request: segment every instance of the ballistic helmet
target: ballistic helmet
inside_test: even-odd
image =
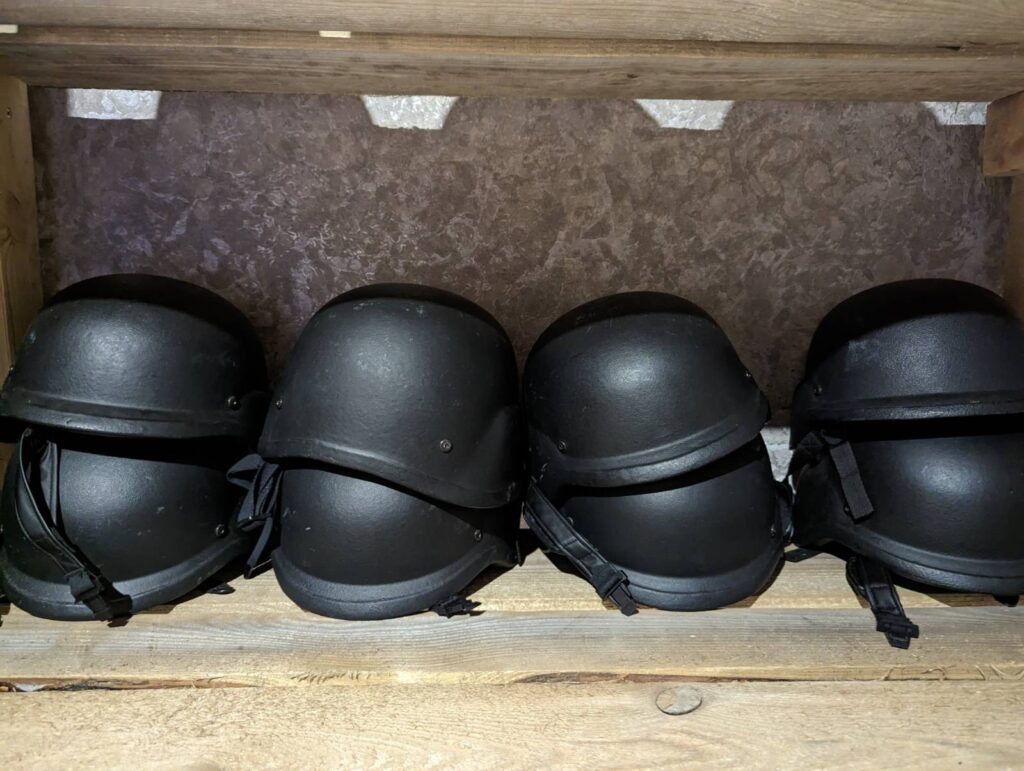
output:
[[[110,436],[173,439],[224,437],[245,439],[258,434],[266,404],[266,376],[261,346],[250,323],[233,305],[209,290],[178,280],[152,275],[120,274],[87,279],[56,294],[31,324],[0,395],[0,415],[5,421],[9,440],[14,440],[23,424]]]
[[[847,554],[850,582],[873,606],[879,627],[896,647],[906,647],[919,631],[902,612],[891,575],[940,589],[1014,596],[1024,591],[1024,519],[1019,514],[1024,485],[1024,327],[1000,297],[980,287],[953,280],[911,280],[872,288],[841,303],[826,316],[812,340],[805,376],[794,399],[791,474],[795,484],[794,541],[808,549],[829,548]]]
[[[719,326],[699,307],[674,295],[636,291],[595,300],[567,313],[546,329],[531,351],[524,371],[524,398],[528,424],[531,483],[526,502],[527,522],[549,549],[568,558],[597,590],[629,615],[637,602],[674,610],[708,609],[735,602],[761,589],[779,563],[788,516],[786,495],[772,478],[769,459],[759,432],[769,416],[769,404]]]
[[[317,312],[303,331],[275,393],[259,447],[262,462],[250,462],[238,470],[254,477],[248,506],[242,507],[245,522],[279,523],[279,545],[273,553],[273,566],[283,589],[300,606],[325,615],[347,618],[377,618],[403,615],[437,606],[442,612],[462,604],[451,598],[488,565],[514,562],[521,446],[516,364],[511,344],[499,324],[477,305],[449,292],[416,285],[380,284],[344,293]]]
[[[241,496],[226,478],[226,469],[256,441],[266,400],[266,380],[262,352],[252,327],[235,308],[215,294],[177,280],[153,276],[119,275],[86,280],[57,294],[31,325],[0,396],[0,413],[7,436],[18,436],[17,451],[8,466],[0,510],[0,572],[5,592],[15,604],[36,615],[58,619],[111,619],[176,599],[202,585],[250,548],[249,539],[232,524]]]

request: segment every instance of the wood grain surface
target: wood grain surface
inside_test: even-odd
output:
[[[702,699],[701,707],[686,715],[664,715],[655,704],[657,695],[677,682],[520,685],[375,686],[353,689],[256,689],[0,694],[4,726],[4,764],[10,768],[98,767],[115,769],[162,768],[562,768],[683,767],[697,763],[716,767],[971,768],[1019,766],[1022,746],[1018,721],[1024,705],[1024,690],[1019,683],[690,683]]]
[[[135,616],[125,626],[112,628],[99,623],[59,623],[36,619],[12,608],[0,629],[0,682],[12,687],[113,688],[346,685],[424,683],[508,684],[512,683],[641,681],[668,677],[707,680],[1021,680],[1024,676],[1024,608],[1005,608],[986,597],[904,594],[909,613],[924,633],[908,652],[891,649],[845,586],[841,562],[827,556],[788,566],[765,593],[748,603],[710,613],[676,613],[646,609],[632,619],[600,604],[584,581],[553,566],[541,553],[532,554],[525,567],[500,574],[472,594],[481,601],[480,616],[445,619],[429,614],[376,622],[344,622],[302,612],[283,596],[269,573],[248,582],[234,582],[238,590],[229,596],[210,595]]]
[[[357,2],[338,0],[237,0],[230,2],[187,0],[171,3],[142,0],[5,0],[0,11],[0,22],[49,26],[288,30],[340,30],[358,33],[387,33],[532,37],[634,38],[727,41],[956,46],[1024,43],[1024,4],[1010,0],[978,0],[968,3],[952,0],[916,0],[910,3],[887,0],[596,0],[385,0]]]
[[[1024,90],[1024,57],[1021,46],[903,48],[899,47],[564,39],[358,34],[346,39],[319,37],[316,33],[183,30],[25,28],[17,34],[0,36],[0,73],[15,75],[34,85],[79,87],[272,92],[414,94],[723,99],[948,100],[988,101]]]

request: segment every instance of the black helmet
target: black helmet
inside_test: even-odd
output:
[[[6,419],[8,440],[15,439],[22,423],[111,436],[180,439],[216,437],[248,438],[258,433],[266,405],[266,376],[261,346],[249,321],[232,305],[213,292],[179,280],[149,275],[124,274],[99,277],[78,283],[56,294],[31,324],[0,395],[0,416]]]
[[[807,548],[829,547],[851,557],[847,569],[853,587],[868,599],[893,646],[907,647],[918,630],[903,614],[889,573],[935,588],[1013,596],[1024,591],[1024,525],[1017,493],[1024,485],[1024,328],[1001,298],[980,287],[952,280],[913,280],[894,283],[867,290],[843,302],[825,317],[813,339],[804,380],[794,400],[791,473],[795,483],[794,541]]]
[[[516,363],[511,345],[500,325],[477,305],[448,292],[415,285],[381,284],[346,292],[322,308],[305,327],[275,394],[259,446],[260,456],[272,465],[243,464],[238,473],[255,473],[249,506],[243,507],[244,520],[271,522],[279,510],[280,545],[273,553],[274,570],[285,592],[301,606],[325,615],[347,618],[383,618],[424,610],[448,600],[488,565],[515,560],[514,531],[518,521],[517,484],[521,472]]]
[[[19,432],[17,452],[7,468],[0,516],[3,537],[0,565],[3,589],[15,604],[37,615],[56,619],[114,618],[179,598],[204,583],[249,548],[249,539],[231,524],[241,496],[225,477],[226,469],[256,441],[266,400],[263,356],[251,326],[235,308],[215,294],[183,282],[155,276],[118,275],[88,280],[60,292],[33,321],[0,397],[0,413],[7,435]]]
[[[240,497],[224,476],[232,456],[216,444],[195,442],[134,442],[26,429],[8,466],[0,506],[0,526],[4,536],[0,567],[4,591],[14,604],[33,615],[60,620],[111,619],[178,599],[204,583],[252,546],[231,523]]]
[[[708,609],[737,601],[759,590],[778,567],[787,519],[785,494],[772,478],[769,460],[759,432],[769,416],[768,404],[719,326],[698,306],[667,293],[635,292],[598,299],[565,314],[544,332],[529,355],[523,378],[529,433],[530,467],[534,480],[527,494],[526,518],[548,548],[569,558],[599,592],[630,614],[635,601],[676,610]]]

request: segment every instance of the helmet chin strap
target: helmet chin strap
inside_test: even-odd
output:
[[[36,548],[48,556],[60,569],[75,600],[88,607],[96,619],[107,621],[128,617],[131,613],[132,598],[118,591],[60,531],[54,511],[59,511],[59,449],[57,445],[34,435],[32,429],[26,429],[19,440],[17,452],[17,480],[14,497],[14,513],[21,530]]]
[[[875,561],[862,556],[855,556],[848,559],[846,570],[848,581],[856,593],[867,601],[876,621],[876,630],[885,634],[890,646],[904,650],[909,648],[911,640],[919,637],[919,628],[906,616],[890,573],[886,567]]]
[[[601,598],[610,600],[625,616],[637,614],[636,602],[629,591],[629,582],[624,572],[606,560],[595,547],[580,534],[563,514],[550,501],[535,481],[531,481],[526,494],[524,517],[531,528],[548,549],[567,558],[595,589]]]
[[[270,563],[273,548],[270,542],[275,528],[280,486],[281,470],[279,465],[264,460],[257,454],[250,454],[237,462],[227,472],[228,482],[247,490],[236,517],[238,528],[246,532],[259,528],[260,532],[253,550],[246,561],[245,578],[252,578]]]

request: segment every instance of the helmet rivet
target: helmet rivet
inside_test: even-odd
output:
[[[663,713],[670,715],[683,715],[694,711],[703,704],[701,694],[695,688],[688,686],[678,686],[663,690],[656,698],[656,704]]]
[[[560,440],[557,444],[557,449],[564,454],[567,450],[567,444],[564,440]]]
[[[750,371],[746,371],[745,370],[744,375],[746,379],[751,380],[753,379],[753,375]]]
[[[274,403],[275,408],[279,410],[283,407],[283,399],[278,398]]]
[[[482,532],[480,529],[476,529],[473,534],[474,540],[478,542],[482,540],[483,536]]]
[[[228,532],[228,527],[224,524],[220,524],[215,527],[215,535],[218,537],[222,537],[226,536]]]
[[[447,453],[451,452],[453,446],[451,441],[447,439],[442,439],[439,443],[439,448],[443,453]]]
[[[230,410],[238,410],[240,407],[240,400],[235,396],[233,395],[228,397],[227,401],[227,405]]]

